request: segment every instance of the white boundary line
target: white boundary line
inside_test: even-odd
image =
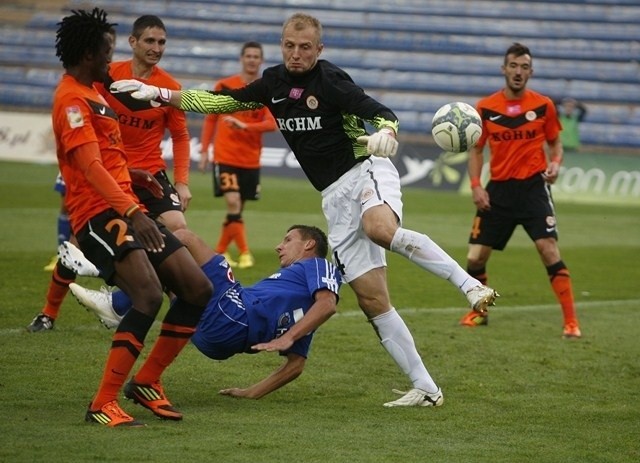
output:
[[[625,300],[583,301],[576,304],[578,310],[591,309],[598,309],[632,307],[636,307],[640,306],[640,299]],[[552,304],[521,306],[504,306],[500,305],[490,308],[490,312],[519,312],[542,311],[559,310],[558,304]],[[404,314],[452,313],[461,313],[468,309],[462,306],[456,307],[434,308],[401,308],[397,309],[399,313]],[[105,329],[96,321],[87,325],[81,325],[71,328],[72,331],[103,331],[111,337],[114,331]],[[9,335],[22,334],[27,334],[25,327],[15,328],[6,328],[0,329],[0,337]],[[338,312],[331,318],[364,316],[361,310],[354,310],[340,311],[338,308]],[[32,336],[46,335],[46,333],[33,333]]]
[[[582,301],[575,304],[578,311],[585,309],[592,309],[614,307],[636,307],[640,306],[640,299],[633,299],[629,300],[624,300]],[[523,312],[536,311],[559,310],[559,303],[539,305],[517,306],[504,306],[499,304],[500,300],[498,298],[498,305],[489,309],[489,313],[498,312]],[[397,311],[402,314],[443,313],[458,313],[464,312],[469,309],[461,305],[457,307],[433,308],[397,308]],[[353,310],[341,311],[338,305],[338,312],[333,317],[346,317],[361,316],[364,314],[359,310]]]

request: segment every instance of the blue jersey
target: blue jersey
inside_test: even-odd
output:
[[[314,295],[318,290],[327,289],[338,295],[341,279],[336,267],[324,258],[308,258],[281,269],[275,273],[253,285],[245,288],[236,281],[226,260],[219,254],[201,267],[214,285],[214,293],[206,308],[191,341],[199,350],[210,358],[221,360],[238,353],[257,353],[250,347],[258,343],[268,342],[282,335],[294,324],[301,319],[315,302]],[[298,340],[285,354],[292,352],[307,358],[313,332]]]

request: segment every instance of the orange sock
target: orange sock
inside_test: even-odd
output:
[[[245,253],[249,252],[249,248],[246,236],[245,226],[243,221],[238,221],[240,222],[236,222],[236,226],[234,235],[234,239],[240,253]]]
[[[61,305],[69,290],[69,284],[75,281],[76,277],[76,273],[64,267],[58,260],[52,273],[52,277],[47,291],[45,304],[42,310],[42,313],[53,319],[57,318]]]
[[[100,408],[106,403],[116,399],[119,391],[128,377],[131,370],[143,347],[143,343],[137,339],[133,332],[127,331],[117,331],[114,335],[101,382],[95,397],[90,408],[95,411]]]
[[[229,245],[233,239],[232,230],[231,224],[232,226],[233,222],[226,221],[223,224],[221,234],[215,249],[216,253],[221,254],[227,251]]]
[[[160,335],[156,341],[147,359],[141,368],[135,376],[134,381],[141,384],[151,384],[159,379],[163,372],[173,361],[188,342],[195,331],[195,326],[191,326],[175,325],[163,322]]]
[[[569,323],[577,323],[571,278],[568,270],[563,261],[558,261],[560,262],[547,267],[547,272],[549,276],[551,285],[561,306],[565,325]]]

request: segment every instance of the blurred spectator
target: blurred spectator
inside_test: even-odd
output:
[[[573,98],[563,98],[560,105],[558,105],[558,115],[563,128],[560,135],[564,151],[571,152],[576,152],[580,147],[580,136],[579,125],[583,120],[587,112],[585,105],[579,101]]]

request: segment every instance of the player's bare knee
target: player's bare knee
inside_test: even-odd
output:
[[[363,229],[368,238],[376,244],[389,250],[397,227],[395,224],[391,225],[383,221],[371,221],[367,222],[363,222]]]
[[[159,216],[157,220],[164,225],[173,233],[179,230],[187,229],[187,225],[186,220],[183,213],[176,211],[167,211]]]
[[[394,236],[398,228],[398,222],[397,217],[391,208],[386,203],[367,209],[362,218],[362,224],[364,233],[376,244],[385,248],[389,249]]]
[[[470,245],[468,250],[467,257],[467,264],[468,268],[480,268],[484,267],[487,263],[489,259],[491,252],[491,248],[479,245]]]
[[[149,287],[145,288],[141,287],[139,290],[130,295],[132,301],[132,305],[139,311],[151,317],[155,317],[159,311],[163,302],[163,293],[160,287],[156,288]]]
[[[188,283],[183,284],[181,288],[176,288],[176,294],[187,302],[197,306],[205,306],[209,301],[213,293],[213,286],[209,279],[202,272],[200,276],[197,273],[193,272],[186,281]]]
[[[468,254],[467,257],[467,267],[473,269],[481,268],[482,267],[486,265],[487,259],[482,257],[478,255],[472,255]]]
[[[191,302],[196,305],[201,306],[206,306],[210,299],[213,293],[213,286],[211,282],[207,278],[203,278],[202,281],[197,282],[197,288],[192,292],[193,296]]]
[[[370,319],[385,313],[390,310],[390,304],[387,298],[381,297],[375,297],[375,295],[372,297],[358,297],[358,303],[360,308],[364,312],[368,319]]]
[[[174,236],[183,244],[188,247],[189,247],[190,242],[193,238],[194,237],[194,233],[188,229],[186,228],[182,228],[173,231]]]

